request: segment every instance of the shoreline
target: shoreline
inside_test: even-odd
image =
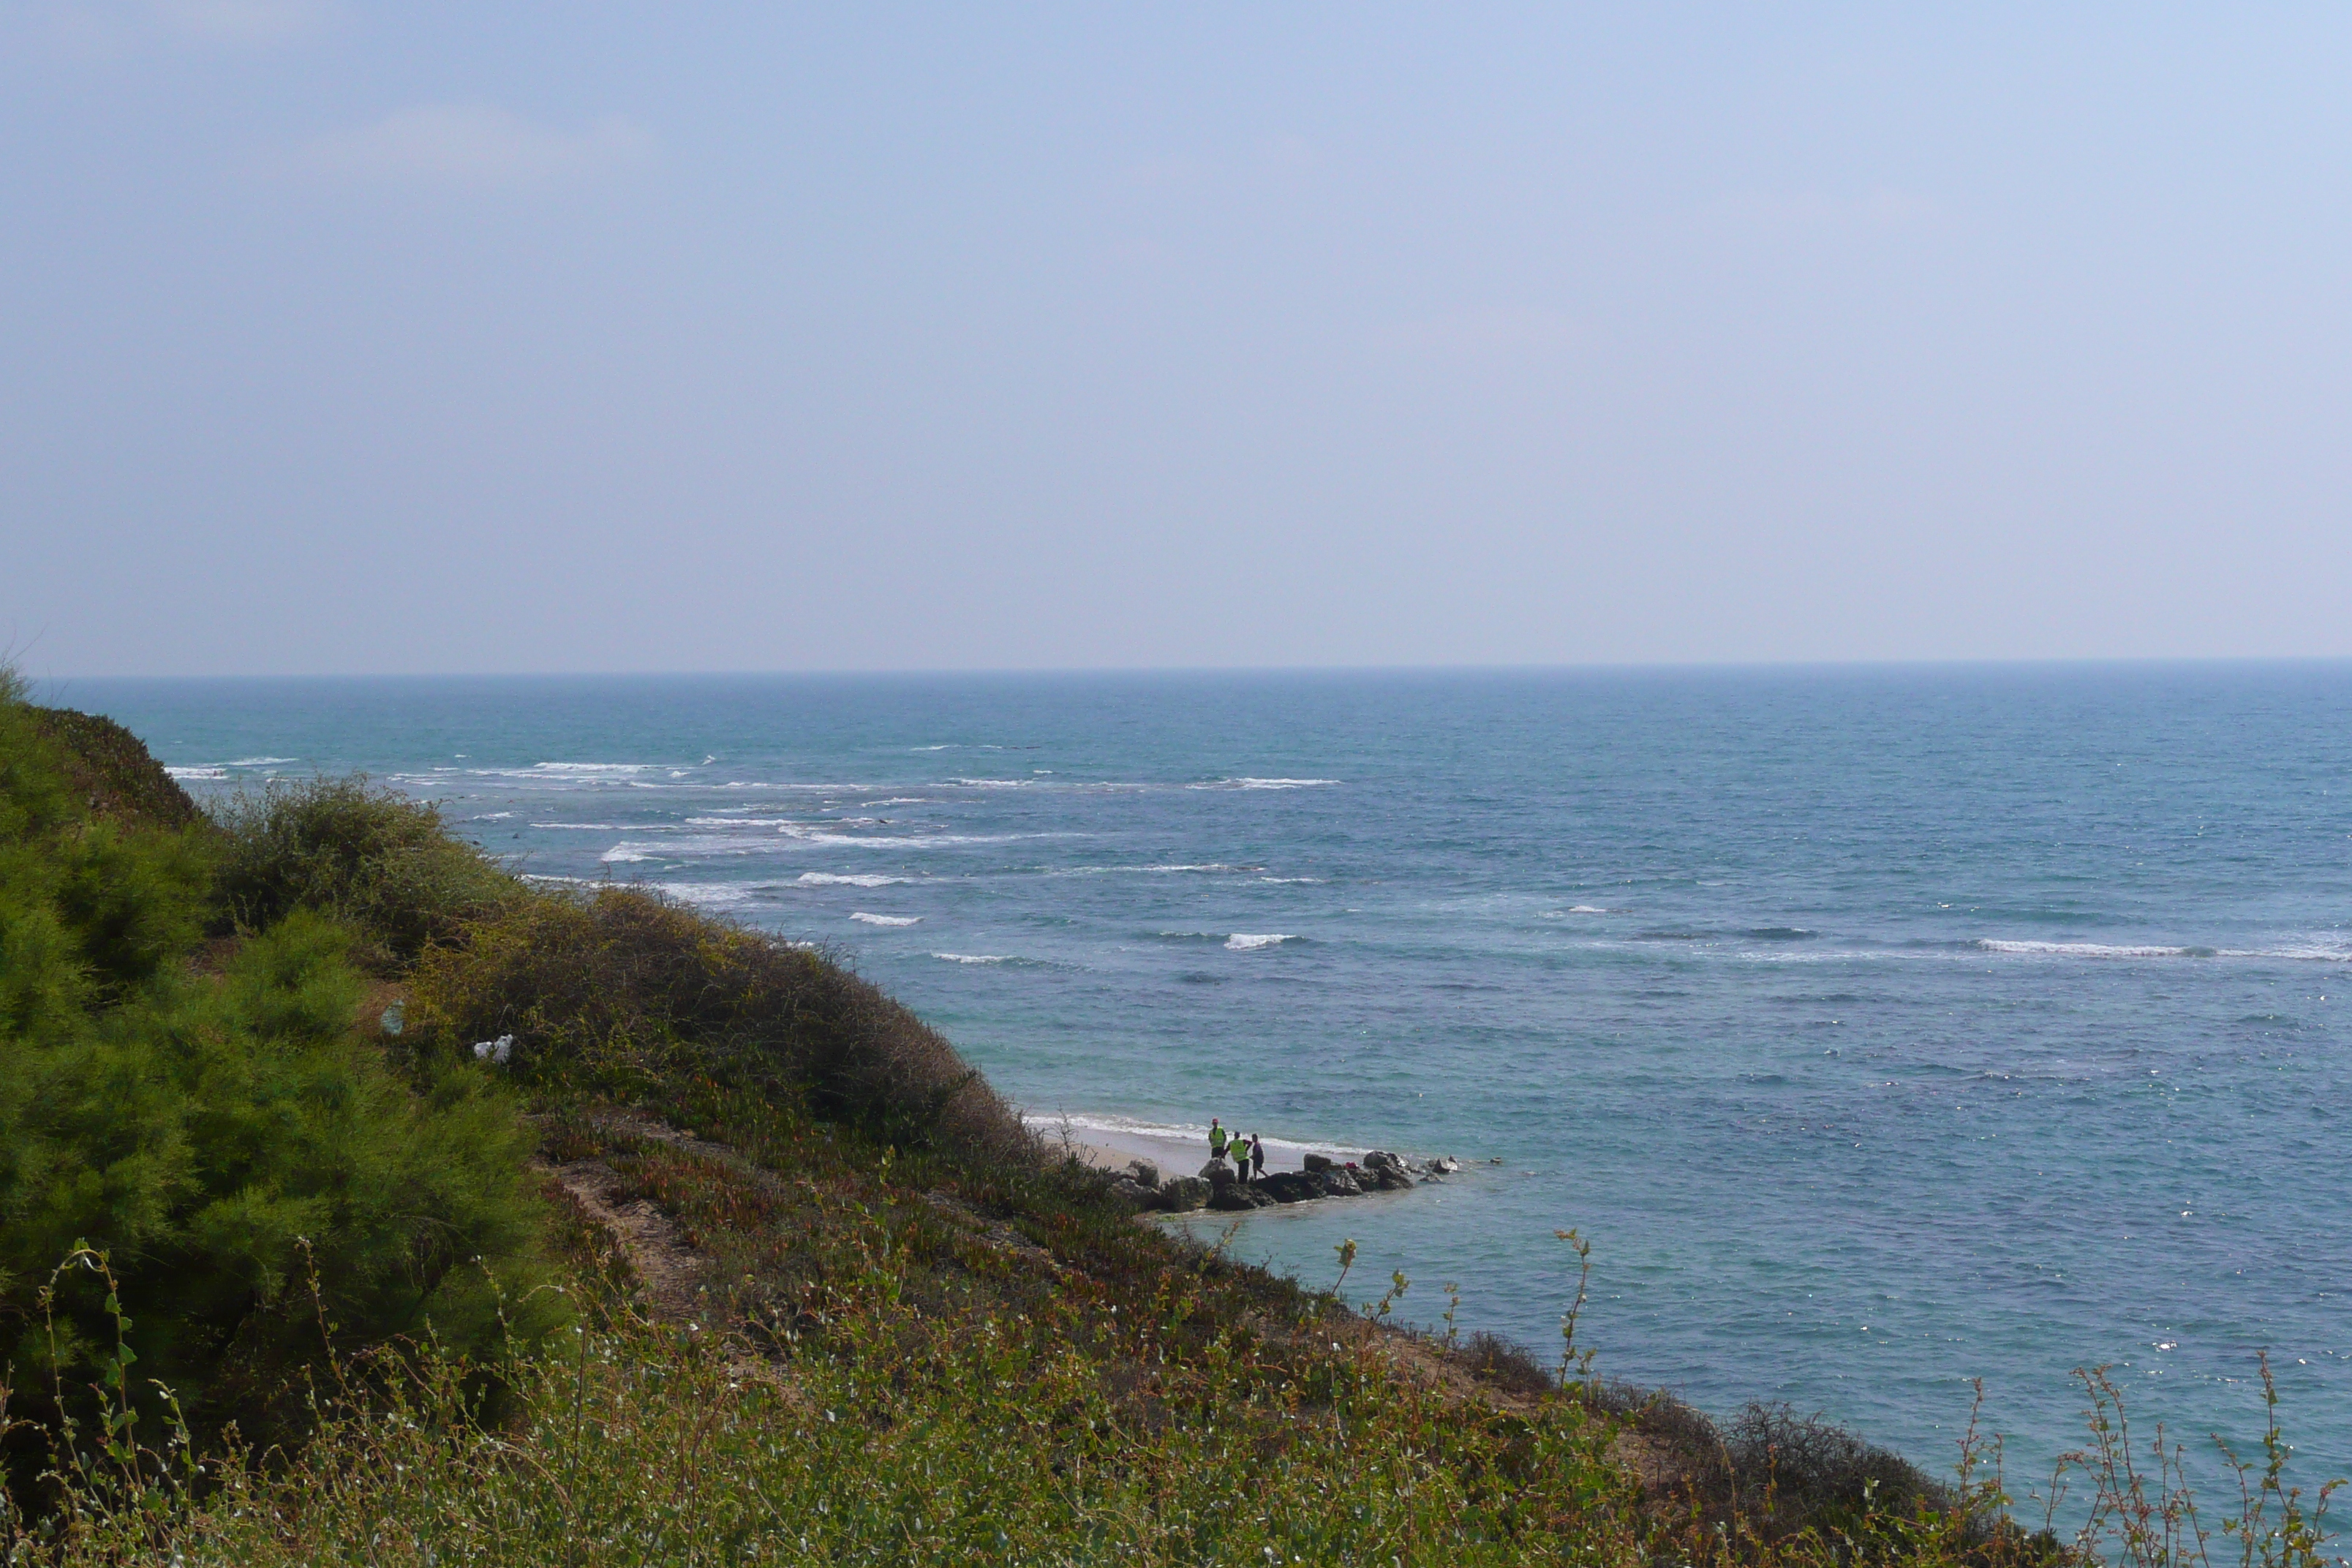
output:
[[[1124,1172],[1131,1161],[1141,1160],[1158,1166],[1163,1178],[1194,1175],[1211,1158],[1204,1128],[1200,1132],[1146,1125],[1108,1125],[1101,1120],[1026,1113],[1021,1120],[1051,1147],[1065,1148],[1085,1163],[1109,1173]],[[1362,1161],[1369,1149],[1262,1136],[1268,1174],[1304,1169],[1305,1156],[1313,1152],[1342,1163]]]
[[[1254,1176],[1209,1153],[1204,1138],[1197,1141],[1175,1128],[1093,1123],[1081,1128],[1074,1118],[1023,1117],[1024,1125],[1066,1157],[1102,1175],[1111,1189],[1139,1211],[1183,1215],[1203,1208],[1236,1213],[1326,1199],[1357,1198],[1437,1183],[1470,1168],[1454,1157],[1413,1161],[1389,1151],[1324,1150],[1309,1144],[1259,1137],[1266,1163]],[[1206,1156],[1195,1175],[1192,1161]]]

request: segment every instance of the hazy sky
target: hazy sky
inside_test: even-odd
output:
[[[1147,5],[364,5],[327,0],[0,0],[0,636],[30,674],[1396,664],[2352,653],[2352,9],[2329,6]]]

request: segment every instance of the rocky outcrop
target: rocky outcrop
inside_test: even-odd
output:
[[[1253,1181],[1223,1157],[1211,1159],[1195,1177],[1161,1178],[1158,1168],[1139,1160],[1109,1180],[1111,1193],[1135,1209],[1183,1213],[1204,1208],[1238,1214],[1273,1205],[1407,1189],[1465,1170],[1464,1163],[1449,1157],[1416,1163],[1388,1151],[1371,1151],[1359,1162],[1343,1162],[1317,1152],[1304,1155],[1301,1171],[1268,1172]]]

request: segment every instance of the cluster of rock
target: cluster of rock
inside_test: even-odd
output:
[[[1156,1166],[1145,1161],[1133,1162],[1112,1181],[1112,1191],[1139,1209],[1187,1212],[1202,1208],[1235,1212],[1316,1199],[1401,1190],[1463,1170],[1461,1162],[1448,1158],[1416,1163],[1387,1151],[1371,1151],[1359,1162],[1338,1162],[1318,1153],[1307,1153],[1301,1171],[1269,1173],[1251,1182],[1222,1156],[1212,1158],[1197,1176],[1162,1179]]]

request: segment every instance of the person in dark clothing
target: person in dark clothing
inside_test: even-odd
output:
[[[1262,1179],[1265,1157],[1261,1142],[1256,1134],[1252,1134],[1249,1140],[1249,1159],[1256,1178]]]

